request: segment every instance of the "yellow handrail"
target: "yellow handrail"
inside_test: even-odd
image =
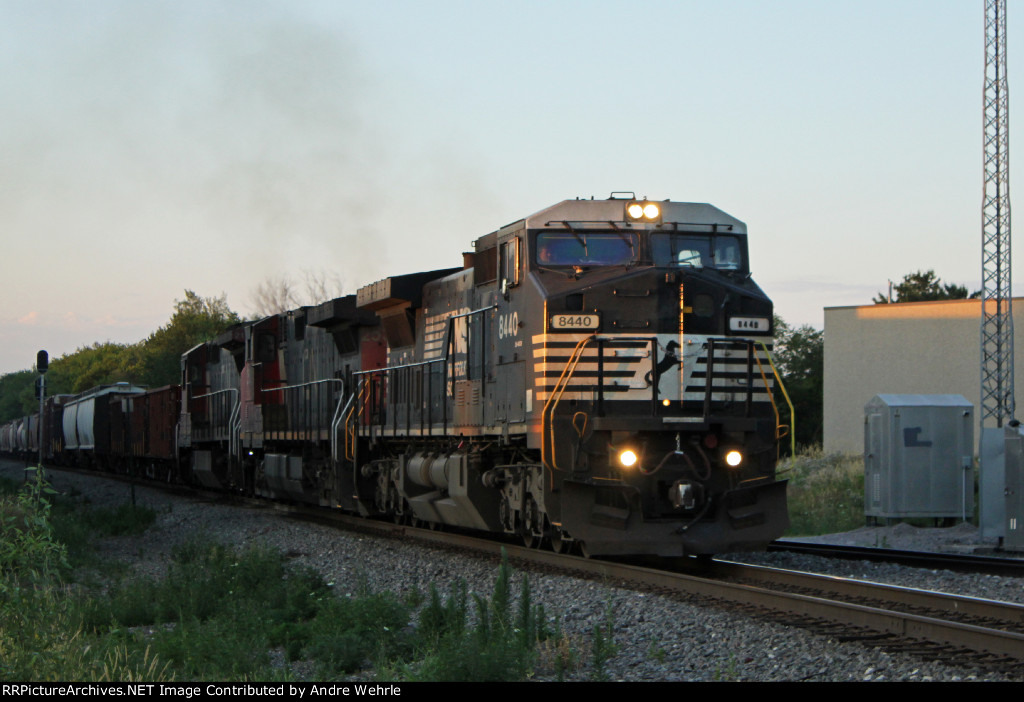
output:
[[[755,352],[754,359],[757,364],[758,368],[760,374],[776,419],[776,439],[779,440],[788,434],[789,429],[789,425],[783,425],[781,422],[781,417],[762,364]]]
[[[542,463],[548,464],[546,441],[548,430],[546,426],[550,418],[550,435],[552,446],[552,452],[550,464],[551,468],[558,470],[554,452],[554,421],[548,414],[549,408],[553,413],[581,358],[586,345],[595,338],[593,334],[579,341],[566,364],[542,411],[541,418],[541,455]]]
[[[356,437],[355,423],[351,421],[354,414],[358,420],[362,412],[362,406],[364,399],[364,395],[368,392],[372,382],[368,381],[359,381],[362,386],[357,394],[357,398],[351,409],[345,419],[345,450],[346,460],[353,460]],[[351,435],[351,445],[350,442],[350,433]]]
[[[790,422],[789,431],[791,442],[791,449],[792,455],[796,456],[795,445],[795,412],[790,398],[779,373],[775,365],[771,354],[764,342],[758,340],[757,343],[761,346],[765,353],[775,377],[790,410]],[[760,363],[755,354],[755,358],[760,368]],[[777,417],[777,432],[778,434],[779,422]],[[774,400],[772,400],[773,408],[775,405]],[[771,391],[768,397],[772,397]],[[776,415],[778,418],[778,413],[776,409]]]

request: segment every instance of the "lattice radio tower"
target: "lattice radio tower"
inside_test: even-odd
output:
[[[1008,92],[1006,70],[1006,0],[986,0],[986,60],[984,94],[984,179],[982,251],[981,391],[982,426],[1000,427],[1014,417],[1014,374],[1011,281],[1011,256],[1009,178]]]

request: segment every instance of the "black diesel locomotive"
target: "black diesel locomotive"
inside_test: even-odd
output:
[[[241,325],[183,355],[180,418],[173,419],[178,453],[162,468],[147,469],[203,484],[427,525],[445,525],[520,536],[527,545],[549,544],[559,552],[578,545],[587,555],[644,554],[709,554],[764,547],[788,526],[785,483],[775,477],[779,437],[784,432],[771,396],[776,379],[771,366],[772,304],[750,277],[745,224],[709,205],[615,198],[565,201],[481,237],[459,268],[392,277],[364,287],[356,294]]]

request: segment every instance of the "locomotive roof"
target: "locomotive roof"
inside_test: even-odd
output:
[[[605,200],[566,200],[539,211],[524,219],[526,228],[542,228],[565,222],[592,225],[596,227],[609,226],[610,221],[620,225],[626,220],[625,209],[629,203],[639,201],[634,199],[613,198]],[[722,229],[737,234],[746,234],[746,224],[708,203],[675,202],[664,200],[655,202],[661,209],[661,219],[663,226],[675,223],[679,225],[718,225]]]

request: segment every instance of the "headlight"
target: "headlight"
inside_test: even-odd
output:
[[[644,200],[630,202],[626,207],[626,220],[654,223],[659,223],[661,216],[660,206],[656,203]]]
[[[727,465],[734,468],[739,466],[743,460],[743,455],[738,450],[731,450],[726,453],[725,458]]]
[[[624,449],[618,454],[618,458],[620,465],[626,468],[632,468],[638,463],[638,455],[632,449]]]

